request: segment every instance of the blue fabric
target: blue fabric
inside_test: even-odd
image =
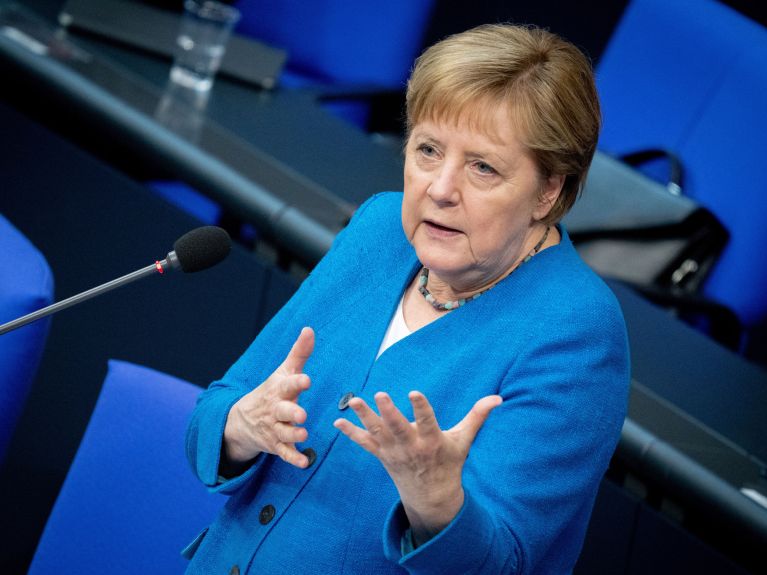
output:
[[[223,512],[211,527],[189,566],[188,573],[221,573],[237,564],[241,573],[410,573],[414,574],[491,573],[567,573],[579,553],[596,490],[615,447],[625,414],[629,379],[627,340],[621,312],[611,292],[579,259],[564,230],[561,244],[542,252],[480,298],[449,313],[389,347],[376,361],[376,353],[402,292],[420,268],[414,252],[403,233],[400,220],[401,193],[385,193],[366,202],[302,286],[220,381],[214,382],[199,400],[187,433],[187,453],[199,477],[212,491],[232,494]],[[477,437],[464,468],[465,504],[454,521],[436,537],[403,558],[400,541],[408,526],[392,482],[378,461],[338,432],[331,423],[341,415],[357,420],[351,410],[339,411],[338,400],[349,390],[372,404],[375,391],[386,390],[407,417],[412,417],[406,395],[417,388],[428,396],[443,429],[456,425],[479,397],[500,392],[505,402],[494,410]],[[316,330],[315,352],[304,368],[313,384],[299,399],[308,412],[308,441],[299,448],[313,447],[318,457],[306,471],[291,467],[273,456],[262,454],[245,474],[222,484],[216,483],[222,433],[230,406],[268,376],[280,364],[303,326],[308,325]],[[276,517],[264,526],[258,515],[266,504],[275,506]]]
[[[17,229],[4,217],[0,214],[0,324],[4,324],[48,305],[52,302],[54,286],[52,273],[43,254]],[[39,365],[48,331],[50,317],[32,323],[0,336],[0,464],[4,460],[11,438]]]
[[[753,24],[730,8],[712,0],[699,0],[693,10],[687,2],[675,0],[631,0],[599,61],[596,76],[603,114],[603,127],[600,137],[600,148],[615,154],[623,154],[641,149],[662,147],[677,150],[732,63],[748,46],[749,29]]]
[[[223,209],[214,200],[190,187],[186,183],[175,181],[151,181],[146,183],[150,189],[165,200],[208,225],[217,225],[221,218]]]
[[[102,573],[120,575],[180,573],[187,564],[179,552],[200,530],[200,525],[214,518],[225,498],[210,496],[194,477],[184,456],[183,434],[197,397],[201,391],[199,387],[148,368],[111,359],[108,373],[86,432],[46,525],[29,572],[33,575],[82,575]]]
[[[235,4],[243,14],[236,31],[286,50],[288,54],[287,63],[278,83],[285,88],[344,88],[353,92],[357,89],[404,90],[408,74],[422,46],[423,38],[435,0],[391,0],[384,2],[373,0],[356,1],[353,5],[343,0],[240,0]],[[353,98],[321,102],[322,106],[331,113],[365,130],[370,116],[369,100]]]
[[[240,0],[235,4],[243,14],[236,30],[288,51],[287,71],[295,83],[297,76],[303,77],[303,86],[312,82],[330,85],[356,85],[363,84],[403,90],[411,66],[421,46],[424,33],[435,0],[391,0],[384,2],[365,0],[350,4],[344,0],[315,0],[311,2],[300,0]]]

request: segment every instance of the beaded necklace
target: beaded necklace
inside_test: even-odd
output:
[[[527,262],[538,253],[548,237],[550,229],[548,225],[541,239],[517,266],[516,266],[503,278],[489,287],[467,298],[448,301],[444,303],[437,301],[429,291],[427,285],[429,274],[429,268],[423,267],[419,275],[418,286],[419,291],[427,301],[438,311],[448,311],[459,307],[481,296],[495,285],[507,277],[520,266]]]

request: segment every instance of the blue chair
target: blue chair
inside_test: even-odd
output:
[[[51,304],[53,297],[54,285],[52,273],[45,258],[29,240],[4,217],[0,214],[0,325]],[[0,336],[0,464],[4,459],[14,430],[40,362],[49,326],[49,320],[40,320]]]
[[[110,360],[102,390],[81,443],[44,530],[29,571],[31,575],[100,573],[121,574],[182,573],[187,562],[179,553],[215,516],[225,500],[223,496],[209,494],[204,486],[195,478],[184,454],[185,428],[199,392],[199,387],[148,368],[117,360]]]
[[[352,3],[342,0],[316,0],[309,2],[298,0],[240,0],[235,4],[243,14],[236,31],[288,51],[288,60],[279,82],[282,88],[317,88],[339,93],[360,91],[403,91],[414,60],[420,52],[435,0],[392,0],[385,2],[365,0]],[[331,111],[364,129],[370,112],[368,102],[334,98],[328,105]]]
[[[699,0],[694,3],[677,0],[631,0],[597,66],[597,82],[603,108],[604,125],[599,148],[617,157],[648,149],[663,150],[680,160],[684,173],[683,193],[714,213],[730,232],[730,241],[701,288],[703,297],[732,309],[747,330],[767,320],[767,269],[761,256],[767,246],[763,233],[767,212],[767,185],[760,176],[767,153],[763,135],[767,130],[764,96],[767,90],[767,29],[731,8],[713,0]]]

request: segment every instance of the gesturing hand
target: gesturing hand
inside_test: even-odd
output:
[[[306,421],[307,413],[298,403],[298,395],[310,387],[310,378],[301,371],[312,353],[314,345],[314,331],[306,326],[301,332],[284,361],[265,381],[234,404],[229,413],[224,431],[223,468],[231,474],[239,472],[241,467],[261,452],[275,454],[288,463],[302,468],[308,466],[308,458],[295,448],[294,444],[305,441],[309,435],[306,429],[299,426]]]
[[[362,423],[364,430],[345,419],[339,419],[333,424],[353,441],[378,458],[396,485],[416,542],[420,544],[437,534],[454,518],[463,504],[462,469],[470,448],[479,430],[492,410],[502,402],[501,396],[486,396],[479,400],[458,424],[446,431],[440,429],[431,405],[422,393],[414,391],[409,394],[415,421],[409,423],[386,393],[378,392],[374,398],[380,415],[376,414],[361,398],[353,398],[349,404]]]

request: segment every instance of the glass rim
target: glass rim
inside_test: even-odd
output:
[[[233,23],[239,20],[241,15],[239,10],[236,7],[213,0],[185,0],[184,4],[185,10],[201,18],[219,21],[229,23]]]

